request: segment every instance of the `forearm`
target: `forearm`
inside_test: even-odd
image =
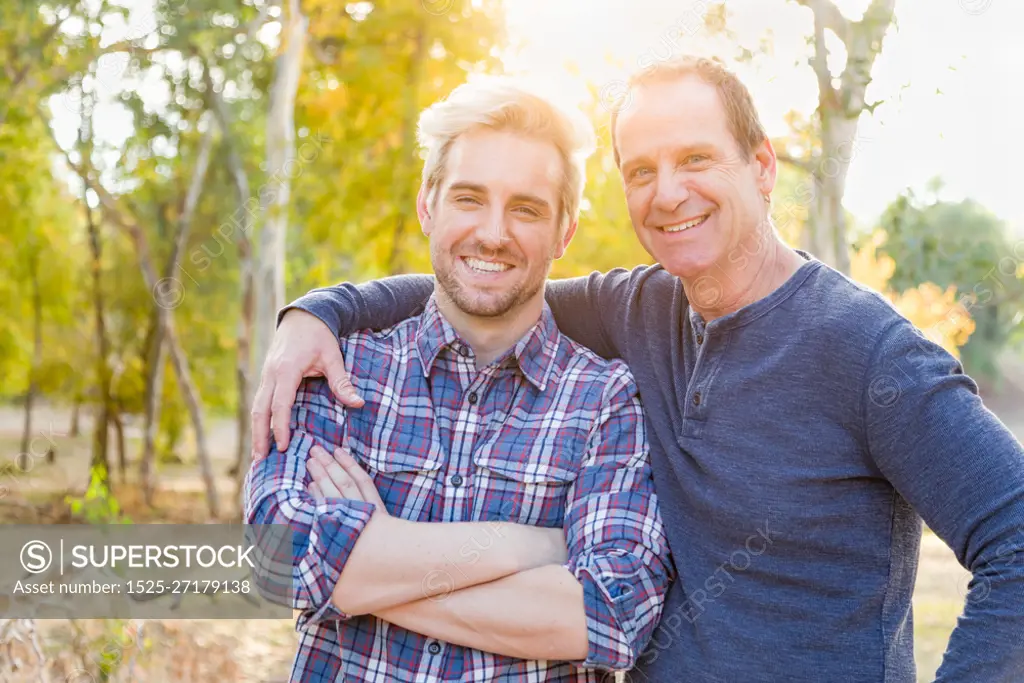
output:
[[[340,618],[330,601],[339,575],[361,531],[372,521],[373,506],[359,501],[336,500],[319,503],[304,491],[295,487],[298,480],[291,476],[274,476],[271,472],[285,472],[282,462],[288,457],[276,453],[253,465],[246,479],[244,521],[253,525],[271,525],[288,529],[293,533],[288,548],[280,548],[276,542],[257,570],[257,586],[270,588],[263,596],[275,602],[285,596],[293,609],[309,611],[312,619]],[[280,583],[287,578],[280,576],[290,566],[291,590],[282,593]],[[309,437],[304,434],[294,441],[298,444],[309,443]]]
[[[420,312],[433,291],[434,279],[431,275],[400,275],[360,284],[347,283],[312,290],[279,311],[278,324],[285,313],[292,308],[297,308],[308,312],[320,319],[339,337],[347,335],[362,329],[383,329]]]
[[[525,660],[584,660],[587,654],[588,640],[583,587],[563,566],[552,564],[511,575],[496,581],[457,591],[449,595],[420,600],[373,613],[379,618],[415,632],[467,647]]]
[[[334,589],[332,603],[347,614],[365,614],[417,600],[464,589],[548,564],[565,562],[567,554],[562,530],[498,522],[432,523],[411,521],[375,514],[357,540]],[[472,540],[483,535],[497,536],[486,552],[476,552]]]
[[[1003,549],[1004,554],[974,569],[971,588],[967,596],[964,612],[952,634],[942,665],[937,674],[936,683],[969,683],[982,680],[993,683],[1016,683],[1024,677],[1024,529],[1018,531],[1016,540],[1009,541]]]

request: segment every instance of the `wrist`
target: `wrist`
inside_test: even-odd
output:
[[[564,537],[562,530],[557,528],[548,528],[532,527],[524,525],[511,525],[516,532],[516,542],[511,544],[515,554],[512,560],[515,564],[514,568],[516,572],[525,571],[552,564],[559,565],[568,562],[568,554]]]

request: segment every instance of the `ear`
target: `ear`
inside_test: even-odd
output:
[[[572,240],[576,232],[578,224],[578,218],[569,224],[556,249],[555,255],[555,259],[559,259],[564,255],[565,251]]]
[[[767,196],[771,194],[775,186],[777,175],[777,162],[775,150],[767,136],[755,151],[754,159],[757,165],[758,177],[758,188],[762,194]]]
[[[424,235],[429,236],[433,230],[434,220],[428,202],[428,191],[425,184],[422,184],[417,195],[416,205],[418,218],[421,224],[421,228]]]

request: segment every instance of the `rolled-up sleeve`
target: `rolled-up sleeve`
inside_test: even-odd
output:
[[[590,434],[583,469],[568,495],[565,528],[569,554],[567,568],[583,585],[589,646],[586,660],[576,663],[578,667],[623,670],[631,668],[649,641],[658,622],[672,574],[672,564],[654,489],[644,422],[635,382],[625,366],[617,362],[602,396],[600,416]]]
[[[375,505],[359,501],[335,499],[317,502],[307,491],[311,478],[306,465],[311,447],[318,443],[329,452],[342,445],[344,428],[344,411],[335,401],[323,379],[304,381],[296,397],[290,426],[292,437],[286,452],[278,452],[272,444],[269,456],[252,465],[246,477],[244,488],[244,518],[249,525],[287,525],[292,535],[292,577],[291,606],[303,612],[299,621],[300,627],[315,622],[349,618],[330,603],[332,594],[355,544],[375,510]]]

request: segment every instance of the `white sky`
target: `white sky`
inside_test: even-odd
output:
[[[921,191],[930,178],[939,174],[947,184],[942,198],[956,200],[970,195],[1024,234],[1024,208],[1019,201],[1024,175],[1018,168],[1024,156],[1024,42],[1019,35],[1024,22],[1024,4],[1018,0],[896,0],[898,30],[891,28],[874,68],[867,100],[886,99],[873,116],[861,116],[858,151],[851,165],[844,205],[862,222],[870,222],[907,186]],[[507,4],[511,31],[525,46],[508,64],[513,68],[560,84],[566,91],[577,82],[561,66],[571,60],[583,75],[599,85],[619,80],[625,68],[676,52],[715,50],[702,40],[698,15],[707,3],[700,0],[513,0]],[[809,116],[817,103],[814,73],[802,58],[806,55],[805,38],[811,34],[811,11],[784,0],[729,0],[730,24],[745,45],[754,47],[768,28],[775,34],[775,55],[758,61],[758,70],[739,70],[753,93],[770,136],[786,133],[782,116],[793,108]],[[840,0],[836,2],[848,17],[858,19],[869,0]],[[687,44],[673,37],[681,34],[694,36]],[[608,59],[621,63],[621,67],[610,66]]]

